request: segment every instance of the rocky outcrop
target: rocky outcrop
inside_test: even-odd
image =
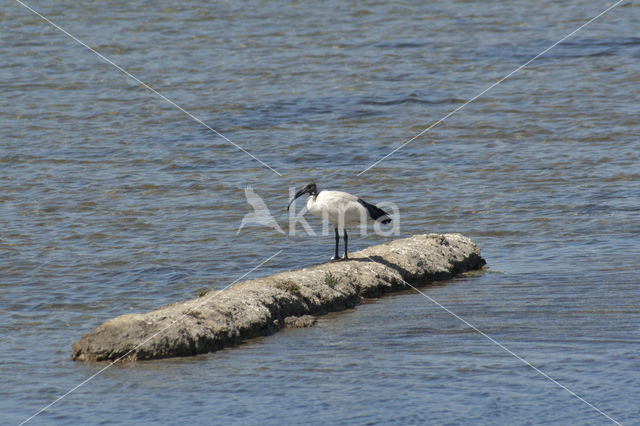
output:
[[[193,355],[214,351],[239,344],[243,340],[273,333],[284,327],[304,327],[313,325],[315,316],[355,306],[361,298],[378,297],[385,293],[408,288],[407,283],[417,286],[436,280],[443,280],[462,272],[481,268],[485,263],[481,256],[479,247],[468,238],[458,234],[427,234],[393,241],[352,253],[352,260],[323,264],[238,283],[223,291],[211,291],[195,299],[171,304],[147,313],[123,315],[106,322],[73,344],[72,359],[81,361],[124,360],[140,360]]]

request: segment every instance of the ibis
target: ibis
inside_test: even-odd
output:
[[[386,212],[375,205],[369,203],[360,198],[345,192],[324,190],[319,193],[315,183],[312,182],[307,184],[295,193],[294,197],[289,203],[287,211],[296,199],[308,193],[309,195],[306,205],[309,212],[316,217],[325,218],[332,223],[335,233],[335,256],[330,260],[334,261],[343,259],[348,260],[348,237],[346,229],[347,225],[357,225],[364,222],[369,223],[379,222],[383,224],[389,224],[392,220]],[[339,257],[339,243],[340,235],[339,230],[343,232],[344,244],[344,258]]]

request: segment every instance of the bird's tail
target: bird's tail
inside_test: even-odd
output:
[[[379,221],[384,224],[391,223],[392,220],[386,212],[378,207],[363,200],[358,197],[358,202],[362,205],[367,209],[368,214],[372,220]]]

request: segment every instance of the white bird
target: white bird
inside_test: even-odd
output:
[[[270,213],[263,199],[255,193],[251,187],[245,187],[245,195],[248,203],[252,206],[254,211],[245,215],[242,220],[236,235],[238,235],[243,227],[248,223],[252,223],[270,227],[283,234],[285,233]]]
[[[289,203],[287,210],[296,199],[305,194],[310,194],[306,204],[308,211],[316,217],[325,218],[332,223],[335,231],[335,256],[330,260],[340,260],[339,251],[339,230],[343,231],[345,251],[344,256],[344,260],[348,259],[348,237],[346,229],[346,225],[355,225],[363,223],[372,223],[379,222],[386,225],[392,221],[388,214],[380,208],[346,192],[322,190],[319,194],[316,184],[312,182],[306,185],[296,193],[294,197]]]

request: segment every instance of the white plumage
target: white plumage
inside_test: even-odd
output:
[[[333,191],[323,190],[316,196],[310,196],[307,201],[306,205],[309,212],[313,215],[320,218],[326,217],[332,223],[333,227],[342,230],[348,225],[359,225],[364,221],[371,223],[375,221],[369,216],[366,208],[359,202],[357,197],[342,191]]]
[[[310,194],[306,204],[308,211],[313,215],[320,218],[326,218],[333,225],[335,232],[336,246],[335,255],[331,260],[339,260],[339,231],[343,232],[345,244],[345,250],[344,259],[348,259],[348,236],[346,231],[346,227],[352,225],[359,225],[363,223],[371,223],[380,222],[384,224],[390,223],[391,219],[386,212],[376,206],[348,193],[340,191],[332,191],[324,190],[318,193],[316,183],[309,183],[296,193],[294,198],[289,203],[288,209],[295,199],[305,194]]]

